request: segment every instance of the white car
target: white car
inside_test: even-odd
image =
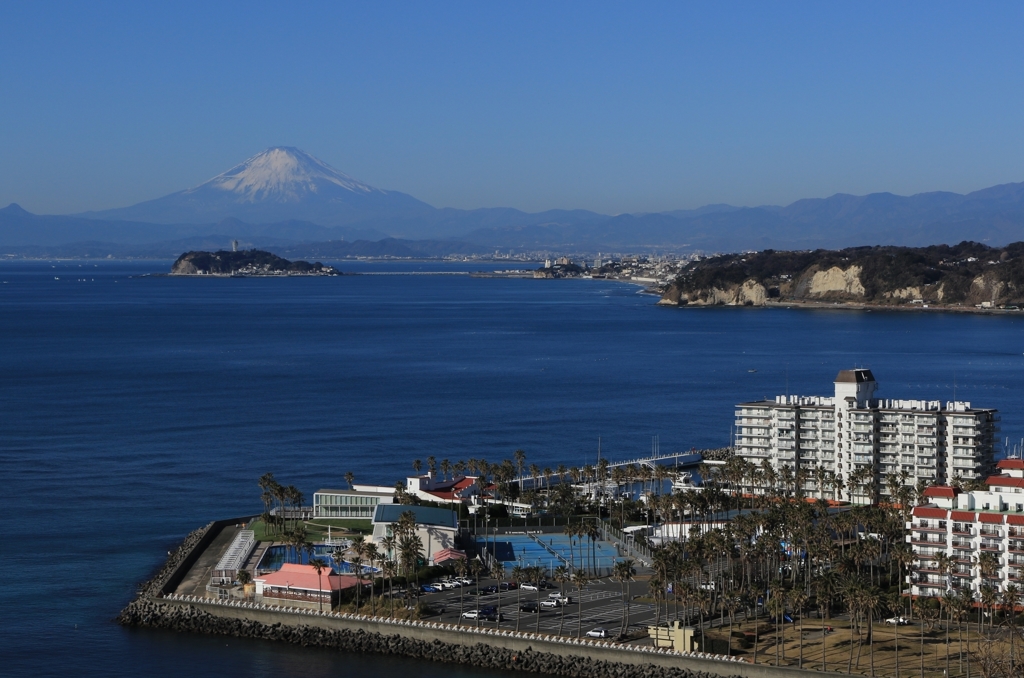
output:
[[[472,579],[468,578],[460,578],[456,580],[461,583],[464,586],[469,586],[474,584],[476,582]]]
[[[895,626],[900,625],[908,625],[909,621],[905,618],[901,616],[886,619],[884,623],[887,625],[891,625]]]
[[[530,583],[521,583],[519,586],[520,589],[526,591],[539,591],[538,587],[534,584]]]
[[[593,629],[586,632],[585,636],[592,638],[607,638],[608,634],[606,630],[602,627],[597,627]]]
[[[544,608],[556,608],[562,603],[557,599],[550,598],[541,601],[540,606]]]
[[[443,590],[450,590],[461,586],[463,585],[459,582],[448,580],[440,582],[440,585]]]
[[[469,619],[476,619],[479,615],[479,610],[467,610],[462,613],[462,618]]]

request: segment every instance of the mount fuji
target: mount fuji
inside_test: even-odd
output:
[[[533,214],[510,208],[455,209],[434,207],[407,194],[376,188],[345,174],[309,154],[292,147],[272,147],[195,187],[127,207],[73,215],[35,215],[13,204],[0,210],[0,248],[0,253],[33,252],[33,256],[63,256],[86,251],[171,253],[211,242],[229,243],[237,238],[248,245],[270,247],[326,243],[349,252],[354,241],[375,241],[373,247],[360,245],[359,256],[406,256],[410,240],[419,243],[411,250],[434,253],[488,253],[497,249],[526,251],[615,252],[655,250],[721,252],[772,249],[832,249],[869,244],[919,246],[968,240],[994,245],[1024,240],[1024,183],[1004,184],[965,194],[935,192],[904,196],[882,193],[859,196],[842,194],[798,201],[786,206],[735,207],[713,204],[695,210],[609,215],[583,210],[550,210]]]
[[[198,186],[128,207],[78,214],[85,218],[169,224],[191,224],[210,223],[232,218],[255,224],[265,224],[295,220],[306,221],[329,227],[381,219],[413,219],[434,212],[435,208],[404,193],[379,189],[351,177],[299,149],[291,147],[272,147]]]

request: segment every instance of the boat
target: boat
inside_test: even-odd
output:
[[[672,491],[686,491],[699,489],[699,485],[694,483],[692,474],[684,471],[679,474],[672,482]]]

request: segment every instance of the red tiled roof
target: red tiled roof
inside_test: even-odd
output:
[[[924,496],[928,497],[955,498],[957,492],[952,487],[944,486],[933,486],[927,488],[924,492]]]
[[[459,499],[453,491],[424,491],[425,493],[438,498],[442,500],[449,501],[456,499]]]
[[[1007,523],[1011,525],[1020,525],[1024,526],[1024,515],[1007,515]]]
[[[465,560],[467,556],[465,552],[452,548],[448,548],[435,553],[432,559],[435,565],[452,560]]]
[[[997,468],[1002,469],[1024,470],[1024,460],[1020,459],[1005,459],[997,462]]]
[[[951,518],[954,520],[972,522],[975,520],[976,516],[975,512],[952,511]]]
[[[947,510],[933,507],[915,507],[913,511],[914,516],[929,518],[938,518],[945,519],[947,516]]]
[[[979,515],[980,522],[985,523],[999,524],[1003,524],[1003,517],[1001,514],[981,513]]]
[[[1019,487],[1024,488],[1024,478],[1015,478],[1007,476],[997,475],[999,476],[991,476],[985,480],[986,484],[991,485],[1014,487]]]
[[[355,586],[356,576],[344,576],[329,574],[330,570],[326,568],[322,575],[318,576],[313,566],[290,563],[285,563],[278,571],[256,578],[266,586],[281,588],[285,587],[311,591],[335,591]]]

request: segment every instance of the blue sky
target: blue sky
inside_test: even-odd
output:
[[[195,185],[271,145],[295,145],[373,186],[404,191],[435,205],[456,207],[583,208],[609,213],[690,208],[709,203],[778,204],[836,193],[957,191],[1024,180],[1024,4],[1018,3],[584,3],[219,3],[30,2],[0,4],[0,205],[13,201],[36,213],[61,213],[122,206]]]

